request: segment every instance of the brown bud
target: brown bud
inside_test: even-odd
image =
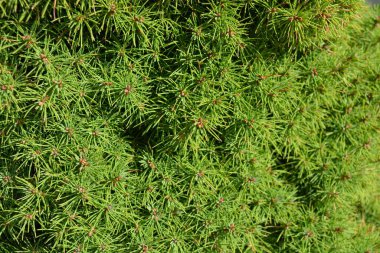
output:
[[[203,177],[205,174],[205,172],[203,171],[199,171],[197,174],[198,177]]]
[[[204,126],[204,120],[202,118],[198,118],[197,123],[196,121],[196,126],[199,128],[203,128]]]
[[[46,55],[44,54],[40,54],[40,59],[45,63],[49,63],[49,61]]]
[[[260,80],[264,80],[268,78],[270,76],[258,75],[257,75]]]
[[[339,196],[339,192],[330,192],[329,195],[331,197],[338,197]]]
[[[81,251],[81,246],[80,245],[75,249],[74,249],[73,253],[80,253]]]
[[[318,76],[318,73],[315,67],[314,69],[313,67],[312,72],[312,77],[314,77]]]
[[[270,11],[270,13],[275,13],[279,10],[276,8],[271,8]]]
[[[153,215],[153,219],[155,219],[157,221],[159,219],[157,211],[156,207],[155,209],[154,207],[152,211]]]
[[[216,53],[215,53],[211,51],[210,51],[207,56],[209,59],[214,58],[216,55]]]
[[[230,37],[234,37],[236,35],[236,31],[235,33],[232,29],[228,28],[227,32],[227,36]]]
[[[353,126],[350,124],[346,124],[344,128],[344,130],[347,130],[351,128]]]
[[[63,86],[63,84],[62,80],[57,80],[59,81],[53,81],[53,83],[54,83],[60,88],[64,87]]]
[[[129,95],[132,90],[132,86],[131,85],[127,85],[124,91],[124,92],[126,96]]]
[[[42,100],[38,102],[38,105],[42,107],[49,99],[49,96],[45,96]]]
[[[21,39],[24,41],[32,39],[31,38],[31,36],[29,35],[24,35],[26,36],[21,36]]]
[[[24,216],[26,218],[24,219],[31,220],[33,219],[33,214],[27,214]]]
[[[185,91],[184,90],[180,90],[180,95],[181,97],[185,97],[187,95]]]
[[[215,99],[211,102],[215,105],[216,105],[221,103],[221,99]]]
[[[85,16],[83,15],[79,15],[76,17],[76,21],[78,22],[82,22],[85,18]]]
[[[76,219],[77,217],[77,215],[75,214],[73,214],[69,216],[69,219],[72,221]]]
[[[54,148],[51,153],[52,156],[57,157],[59,154],[58,150],[55,148]]]
[[[38,190],[34,188],[32,188],[31,190],[30,188],[30,192],[32,195],[36,195],[38,192]]]
[[[200,84],[206,81],[206,77],[202,76],[204,77],[202,77],[196,82],[199,84]]]
[[[291,22],[296,21],[302,22],[303,20],[303,18],[296,15],[292,17],[291,16],[288,20]]]
[[[11,181],[11,177],[9,176],[4,176],[2,179],[4,183],[7,183]]]
[[[331,15],[326,13],[320,13],[318,16],[323,19],[327,19],[331,18]]]
[[[149,167],[154,170],[156,170],[156,165],[150,160],[147,161]]]
[[[142,17],[135,16],[133,19],[134,22],[139,23],[143,23],[145,20],[145,18],[141,16]]]
[[[307,237],[313,237],[314,235],[315,234],[311,231],[307,231],[306,234]]]
[[[244,49],[246,46],[246,44],[239,42],[238,45],[241,49]]]
[[[104,252],[105,250],[106,252],[107,246],[106,244],[105,244],[101,244],[99,247],[100,250]]]
[[[26,48],[30,48],[30,45],[34,43],[33,42],[32,40],[29,40],[26,45]]]
[[[79,161],[80,165],[84,167],[89,166],[89,165],[88,161],[84,158],[80,158]]]
[[[103,82],[103,85],[106,86],[112,86],[113,84],[113,82],[109,81]]]
[[[113,2],[110,6],[109,11],[109,15],[114,15],[116,12],[116,6]]]
[[[202,35],[202,29],[200,26],[198,29],[194,31],[196,36],[199,37]]]
[[[66,133],[71,137],[73,136],[74,130],[71,128],[67,128],[69,127],[65,128]]]
[[[92,237],[96,231],[95,227],[92,227],[88,234],[89,237]]]

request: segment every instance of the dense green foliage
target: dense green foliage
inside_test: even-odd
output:
[[[380,99],[380,9],[367,7],[358,0],[250,0],[220,1],[175,0],[169,1],[113,0],[0,0],[0,252],[351,252],[378,252],[380,239],[379,163]]]

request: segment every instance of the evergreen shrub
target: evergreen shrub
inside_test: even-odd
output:
[[[151,0],[0,0],[0,252],[309,252],[379,252],[380,232],[379,170],[380,92],[380,8],[367,6],[360,0]]]

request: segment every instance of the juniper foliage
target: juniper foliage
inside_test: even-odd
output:
[[[340,252],[377,252],[379,248],[379,167],[380,9],[367,7],[358,0],[311,0],[307,1],[247,0],[222,1],[174,0],[170,1],[114,0],[0,0],[0,252]]]

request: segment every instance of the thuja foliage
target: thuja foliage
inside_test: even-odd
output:
[[[224,1],[173,0],[169,1],[114,0],[0,0],[0,252],[330,252],[378,252],[380,239],[379,170],[380,9],[367,7],[358,0],[246,0]]]

